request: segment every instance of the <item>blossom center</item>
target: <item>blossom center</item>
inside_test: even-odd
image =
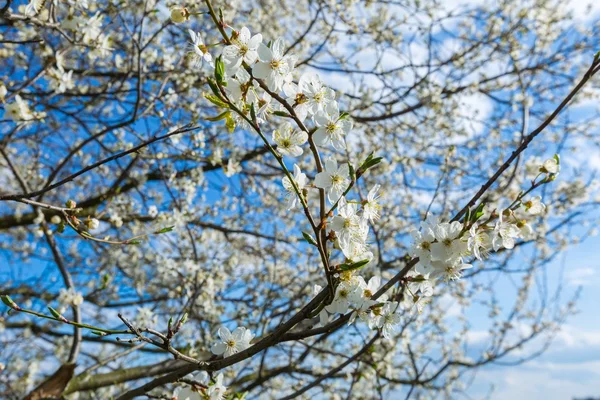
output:
[[[275,70],[279,69],[281,65],[281,64],[280,60],[272,60],[270,64],[271,68]]]

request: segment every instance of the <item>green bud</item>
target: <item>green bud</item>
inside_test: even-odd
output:
[[[303,237],[308,243],[312,245],[317,246],[317,243],[315,239],[308,233],[303,231],[302,233]]]
[[[2,295],[1,297],[0,295],[0,299],[4,304],[13,309],[18,310],[19,308],[15,302],[7,295]]]

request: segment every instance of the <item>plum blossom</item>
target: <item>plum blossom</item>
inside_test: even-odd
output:
[[[515,239],[520,236],[520,230],[513,224],[505,220],[504,213],[500,213],[498,221],[496,222],[492,236],[492,243],[494,251],[496,251],[502,247],[508,249],[512,249],[515,243]]]
[[[306,132],[296,129],[288,122],[283,122],[278,129],[273,132],[272,137],[274,142],[278,145],[277,150],[280,154],[297,157],[303,154],[303,150],[301,146],[308,141],[308,136]]]
[[[206,391],[207,397],[208,395],[209,400],[221,400],[225,398],[225,392],[227,391],[227,387],[223,385],[223,373],[219,373],[216,378],[214,384],[210,385]]]
[[[254,336],[251,331],[243,327],[237,327],[232,333],[225,326],[218,329],[218,334],[221,340],[213,345],[211,348],[211,352],[216,355],[224,355],[224,357],[228,357],[234,354],[244,350],[250,347],[250,342]]]
[[[294,68],[296,61],[296,56],[290,55],[284,55],[285,45],[282,38],[277,38],[270,48],[261,43],[258,48],[258,55],[260,62],[254,65],[253,70],[254,77],[264,80],[270,90],[277,91],[281,90],[287,76]]]
[[[335,93],[332,89],[325,86],[317,74],[307,73],[300,77],[298,84],[298,88],[300,92],[304,97],[307,110],[311,115],[321,111],[324,111],[326,106],[335,100]]]
[[[560,160],[557,154],[552,158],[548,159],[544,162],[540,168],[540,171],[544,173],[557,174],[560,172]]]
[[[445,261],[453,259],[460,255],[463,250],[462,242],[458,239],[462,229],[462,223],[455,221],[450,223],[442,223],[438,224],[433,228],[433,232],[437,241],[431,245],[431,254],[433,260]]]
[[[231,45],[226,46],[223,51],[223,60],[225,64],[226,70],[230,75],[234,75],[238,72],[243,61],[249,65],[254,64],[258,57],[257,49],[262,42],[262,37],[261,33],[251,36],[249,29],[247,27],[243,27],[239,32],[234,32],[234,36],[231,41]]]
[[[386,339],[391,340],[394,332],[395,332],[401,321],[401,318],[397,311],[399,308],[399,304],[396,302],[387,302],[378,310],[373,311],[374,315],[372,324],[372,328],[377,328],[382,330],[382,334]]]
[[[63,68],[59,66],[59,68],[51,69],[49,71],[49,75],[51,78],[50,85],[56,93],[63,93],[68,90],[73,89],[74,85],[72,78],[73,70],[65,72]]]
[[[11,119],[16,123],[21,123],[33,120],[34,116],[27,104],[20,96],[21,95],[16,95],[13,102],[5,105],[5,116]]]
[[[476,223],[472,225],[469,231],[469,236],[467,242],[467,248],[477,259],[482,260],[486,257],[489,252],[489,247],[491,243],[489,236],[485,231],[479,229],[479,225]]]
[[[191,39],[190,46],[191,50],[187,53],[194,66],[197,67],[201,65],[203,61],[211,65],[213,60],[211,55],[208,51],[208,47],[204,43],[201,37],[200,33],[197,33],[190,29],[188,31],[190,35]]]
[[[346,313],[350,307],[351,297],[356,288],[353,282],[346,281],[342,281],[336,289],[335,296],[333,302],[325,307],[329,313]]]
[[[288,210],[294,208],[299,201],[298,196],[290,179],[287,176],[282,179],[282,184],[285,190],[288,201]],[[293,179],[299,192],[300,191],[301,194],[306,185],[308,181],[306,174],[302,173],[299,166],[296,164],[294,164],[294,174]]]
[[[325,163],[325,167],[324,171],[318,173],[315,178],[315,185],[320,188],[327,190],[328,198],[331,203],[335,203],[341,196],[350,183],[349,176],[349,168],[347,164],[343,164],[338,167],[336,160],[333,158],[329,158]]]
[[[360,216],[357,214],[358,208],[355,203],[348,203],[344,197],[341,197],[338,206],[338,215],[333,218],[331,225],[332,230],[336,233],[340,243],[346,244],[351,240],[361,238],[361,233],[363,222]]]
[[[380,218],[380,214],[381,206],[379,202],[381,195],[376,193],[380,190],[380,185],[376,184],[368,193],[367,198],[363,203],[363,218],[371,221],[375,221]]]
[[[533,197],[529,200],[523,203],[528,213],[532,215],[537,215],[541,214],[545,211],[546,207],[541,201],[541,196],[537,196]]]
[[[327,105],[323,111],[319,111],[314,117],[315,123],[318,127],[313,136],[315,143],[320,146],[326,146],[330,144],[337,150],[341,150],[346,148],[344,137],[352,128],[352,122],[346,117],[341,117],[336,102],[332,101]]]
[[[356,288],[354,292],[352,293],[351,298],[352,301],[358,309],[367,309],[376,304],[378,302],[372,299],[373,295],[378,291],[381,284],[381,280],[380,276],[375,275],[367,283],[361,275],[357,279],[358,283]]]

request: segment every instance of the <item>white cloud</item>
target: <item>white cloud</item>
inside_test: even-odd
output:
[[[587,397],[597,395],[600,391],[600,361],[596,361],[567,366],[559,364],[544,362],[533,362],[524,367],[505,369],[491,368],[477,375],[477,388],[483,393],[487,392],[488,388],[493,385],[495,389],[489,399],[494,400],[499,399],[524,400],[538,399],[551,400],[559,400]]]
[[[594,277],[596,274],[594,269],[589,267],[583,267],[567,271],[566,276],[567,282],[572,285],[579,286],[589,285],[593,283],[593,282],[590,278]]]

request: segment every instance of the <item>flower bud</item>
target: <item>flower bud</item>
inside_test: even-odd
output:
[[[75,201],[71,200],[68,200],[66,203],[66,207],[70,209],[72,209],[76,208],[77,205]]]
[[[85,225],[87,226],[88,230],[96,230],[99,226],[99,221],[95,218],[87,218],[89,219],[85,221]]]
[[[171,11],[170,17],[172,22],[175,23],[183,23],[183,22],[187,21],[190,15],[189,11],[186,8],[182,7],[176,7],[178,8],[173,8]]]

